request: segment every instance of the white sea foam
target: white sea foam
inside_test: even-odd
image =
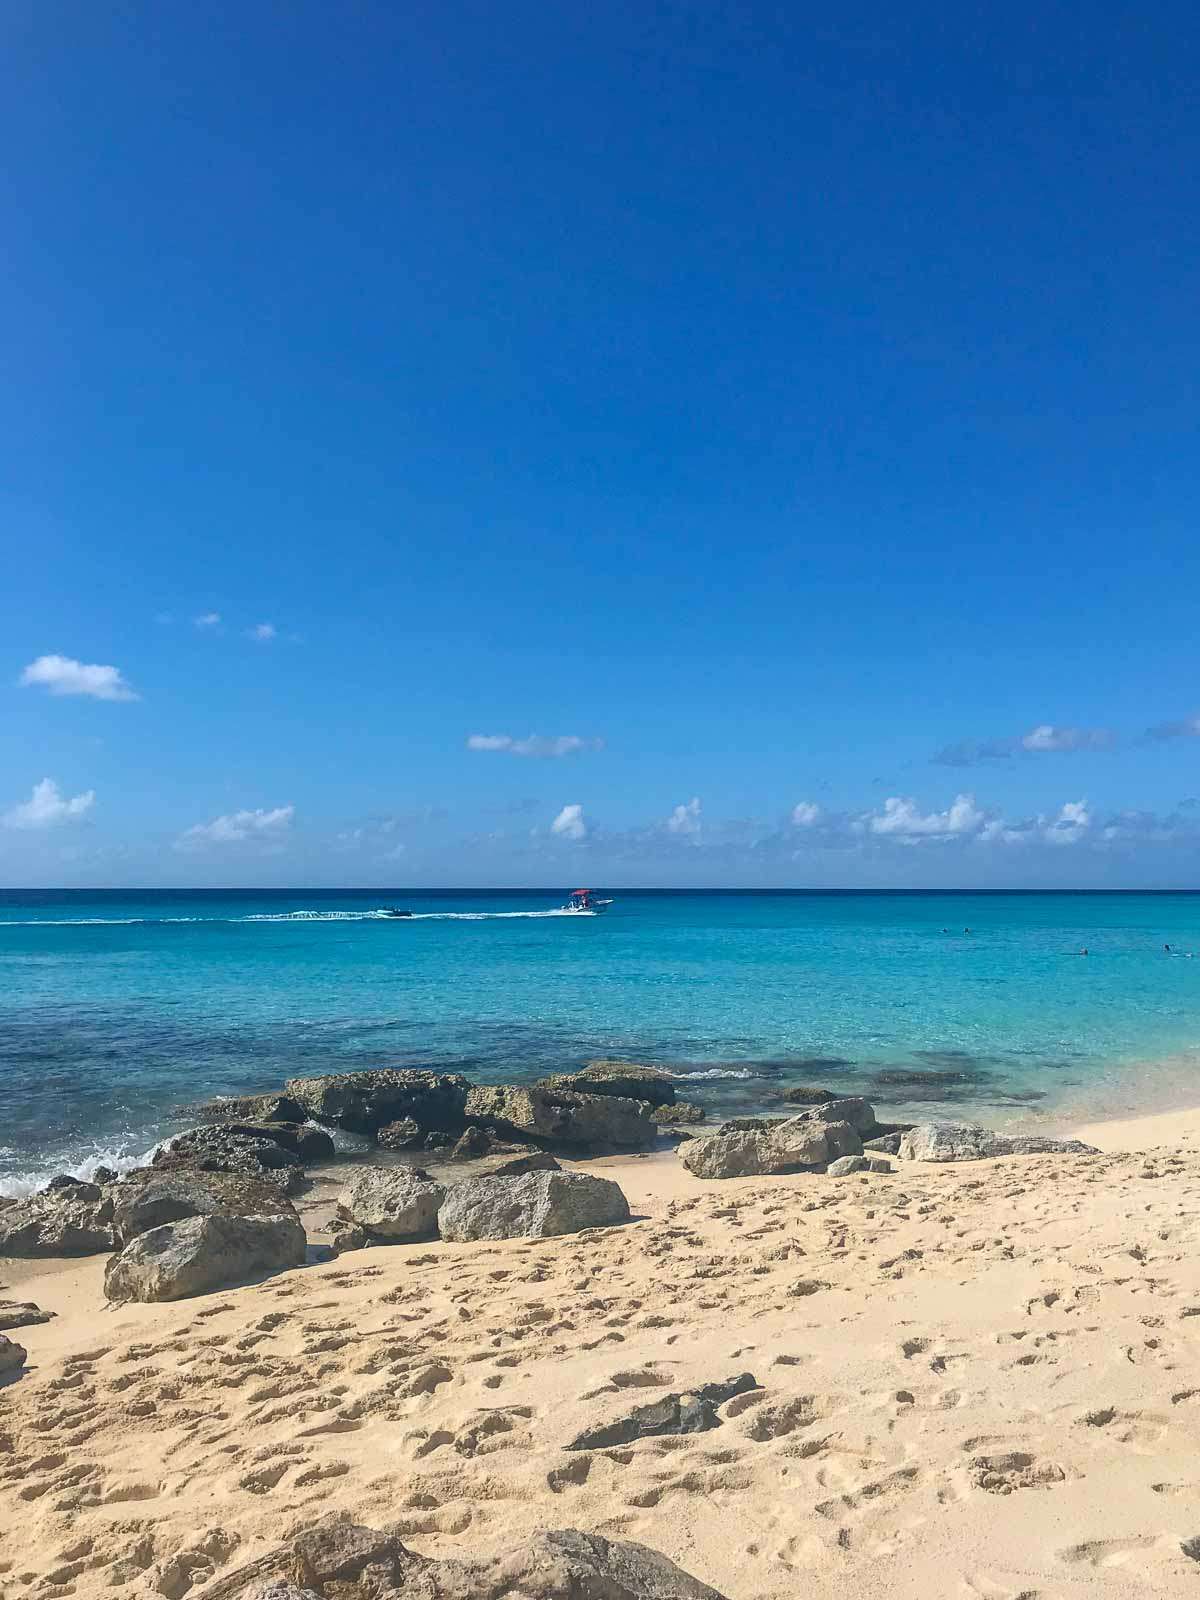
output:
[[[490,912],[416,912],[402,918],[382,909],[363,911],[334,911],[302,910],[289,912],[249,914],[243,917],[162,917],[38,919],[0,919],[0,931],[9,928],[167,925],[205,923],[223,924],[334,923],[365,921],[478,921],[593,916],[598,913],[590,911],[568,911],[564,907],[539,910]]]
[[[160,1145],[155,1145],[137,1156],[111,1149],[99,1148],[88,1155],[73,1162],[69,1159],[47,1160],[37,1167],[21,1169],[0,1177],[0,1198],[23,1198],[42,1190],[54,1176],[64,1174],[85,1181],[90,1181],[98,1168],[103,1167],[121,1174],[149,1164]]]
[[[721,1067],[688,1071],[672,1071],[665,1069],[670,1077],[678,1081],[719,1080],[747,1080],[760,1078],[760,1074],[745,1068]]]

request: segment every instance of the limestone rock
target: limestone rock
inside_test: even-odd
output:
[[[765,1132],[782,1125],[791,1119],[787,1117],[746,1116],[728,1119],[715,1130],[718,1135],[747,1132]]]
[[[903,1160],[919,1160],[941,1163],[982,1159],[1001,1156],[1049,1153],[1092,1155],[1099,1153],[1095,1148],[1076,1140],[1063,1141],[1039,1136],[1005,1136],[974,1124],[931,1122],[916,1125],[901,1137],[897,1154]]]
[[[56,1313],[43,1311],[37,1304],[0,1299],[0,1330],[9,1330],[21,1327],[48,1323]]]
[[[642,1064],[618,1060],[601,1059],[590,1062],[585,1068],[575,1073],[558,1075],[540,1080],[538,1087],[567,1090],[587,1094],[616,1096],[645,1102],[655,1106],[673,1105],[676,1097],[676,1080],[673,1075],[659,1068]]]
[[[244,1216],[296,1216],[293,1208],[277,1187],[261,1178],[234,1173],[214,1173],[186,1168],[164,1170],[152,1167],[131,1173],[111,1189],[112,1229],[118,1248],[148,1230],[185,1218],[206,1215]]]
[[[357,1225],[341,1219],[336,1219],[331,1223],[330,1248],[335,1256],[367,1247],[370,1240],[365,1230]]]
[[[294,1193],[304,1182],[303,1160],[330,1158],[335,1150],[328,1133],[299,1124],[233,1123],[201,1126],[177,1135],[155,1153],[152,1164],[160,1168],[192,1167],[202,1171],[243,1173],[268,1179],[285,1193]]]
[[[549,1237],[577,1232],[585,1228],[614,1226],[628,1221],[631,1211],[617,1183],[583,1174],[558,1171],[536,1171],[518,1175],[487,1176],[462,1180],[448,1191],[437,1220],[443,1239],[458,1241],[520,1237]]]
[[[265,1094],[248,1096],[216,1098],[188,1109],[190,1113],[205,1123],[232,1121],[264,1122],[301,1124],[305,1122],[308,1114],[298,1100],[285,1094]]]
[[[307,1243],[303,1227],[293,1212],[289,1215],[238,1216],[215,1214],[188,1217],[139,1234],[108,1262],[103,1286],[110,1301],[170,1301],[207,1293],[304,1263]]]
[[[670,1394],[649,1404],[637,1407],[621,1419],[585,1430],[564,1448],[571,1451],[614,1447],[631,1443],[641,1439],[672,1434],[679,1435],[708,1431],[722,1424],[717,1408],[730,1399],[760,1387],[753,1375],[747,1372],[723,1381],[702,1386],[695,1391]]]
[[[436,1236],[438,1213],[446,1194],[445,1188],[429,1178],[428,1174],[407,1168],[369,1166],[354,1171],[339,1195],[337,1205],[338,1213],[373,1237],[400,1241]]]
[[[651,1113],[652,1119],[659,1126],[692,1125],[706,1121],[707,1113],[704,1107],[695,1103],[683,1101],[677,1101],[672,1104],[655,1106]]]
[[[825,1122],[847,1122],[862,1136],[872,1135],[876,1128],[875,1112],[871,1103],[864,1098],[855,1096],[839,1098],[812,1107],[796,1114],[798,1118]]]
[[[100,1188],[97,1183],[80,1179],[68,1174],[59,1174],[49,1180],[40,1192],[48,1194],[63,1192],[69,1194],[71,1198],[84,1201],[95,1201],[101,1199]]]
[[[461,1127],[469,1083],[461,1074],[446,1074],[424,1069],[399,1069],[381,1068],[290,1080],[285,1087],[287,1094],[301,1104],[308,1115],[318,1121],[369,1135],[388,1125],[409,1117],[423,1130],[456,1130]]]
[[[560,1165],[553,1155],[546,1151],[532,1150],[529,1153],[501,1161],[483,1175],[495,1177],[502,1176],[519,1176],[527,1173],[545,1171],[562,1171]]]
[[[85,1256],[111,1250],[114,1244],[112,1199],[96,1185],[84,1185],[82,1189],[98,1198],[77,1198],[77,1186],[48,1190],[22,1200],[0,1211],[0,1256],[24,1258]]]
[[[683,1165],[698,1177],[712,1179],[779,1174],[824,1167],[841,1156],[861,1154],[862,1146],[858,1133],[846,1122],[821,1122],[802,1115],[759,1131],[735,1132],[691,1140],[679,1152]]]
[[[27,1356],[26,1348],[0,1334],[0,1380],[5,1380],[13,1376],[25,1363]]]
[[[507,1134],[562,1145],[642,1147],[654,1143],[657,1131],[647,1103],[608,1094],[585,1094],[539,1086],[520,1087],[476,1085],[466,1095],[465,1119]]]
[[[828,1176],[840,1177],[868,1170],[868,1159],[863,1156],[844,1156],[830,1163],[826,1170]]]
[[[810,1086],[798,1085],[786,1089],[782,1095],[783,1101],[790,1104],[812,1106],[821,1105],[839,1098],[839,1092]]]
[[[903,1134],[896,1132],[875,1137],[864,1141],[864,1150],[883,1154],[898,1155]]]

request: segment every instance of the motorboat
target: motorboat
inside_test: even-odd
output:
[[[604,911],[614,903],[612,899],[597,898],[591,889],[581,888],[570,892],[566,904],[560,909],[567,913],[583,915],[594,915]]]

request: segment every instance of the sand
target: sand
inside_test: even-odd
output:
[[[1103,1158],[1032,1157],[836,1180],[815,1175],[702,1183],[668,1157],[588,1164],[622,1183],[637,1215],[632,1226],[555,1241],[375,1247],[245,1288],[175,1305],[105,1307],[101,1258],[73,1264],[0,1264],[2,1282],[59,1314],[50,1324],[13,1333],[31,1352],[26,1376],[0,1391],[0,1596],[203,1594],[208,1575],[229,1572],[332,1509],[401,1529],[412,1548],[438,1556],[511,1547],[532,1530],[571,1526],[646,1542],[730,1597],[978,1596],[988,1600],[1200,1593],[1200,1362],[1200,1114],[1090,1130]],[[762,1387],[726,1404],[714,1431],[580,1454],[564,1449],[579,1431],[660,1396],[748,1370]]]

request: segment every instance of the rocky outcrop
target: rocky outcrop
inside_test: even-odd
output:
[[[37,1304],[0,1299],[0,1330],[7,1330],[49,1322],[54,1314],[42,1310]]]
[[[382,1148],[392,1150],[408,1150],[420,1148],[424,1141],[424,1131],[416,1120],[410,1117],[405,1117],[386,1124],[377,1130],[375,1137],[378,1145]]]
[[[238,1173],[265,1178],[287,1194],[295,1193],[305,1181],[303,1161],[332,1158],[335,1149],[329,1134],[304,1124],[231,1122],[226,1124],[201,1126],[177,1135],[155,1153],[152,1164],[159,1168],[193,1168],[203,1171]]]
[[[670,1073],[655,1067],[626,1061],[602,1059],[589,1062],[585,1068],[575,1073],[557,1075],[539,1080],[539,1087],[572,1091],[585,1094],[608,1095],[643,1101],[655,1106],[671,1105],[675,1103],[677,1081]]]
[[[707,1114],[704,1107],[691,1102],[677,1101],[669,1105],[660,1105],[653,1108],[651,1118],[657,1125],[666,1127],[697,1124],[706,1120]]]
[[[1003,1156],[1050,1153],[1081,1155],[1099,1154],[1096,1148],[1076,1140],[1060,1140],[1038,1136],[1010,1136],[999,1134],[978,1125],[943,1122],[932,1122],[916,1125],[900,1137],[897,1153],[901,1159],[943,1163],[975,1160]]]
[[[412,1119],[422,1130],[458,1131],[462,1127],[468,1080],[460,1074],[444,1074],[425,1069],[392,1069],[382,1068],[290,1080],[284,1088],[288,1096],[298,1102],[313,1120],[371,1136],[387,1125],[406,1119]]]
[[[26,1348],[0,1334],[0,1384],[16,1374],[25,1363],[27,1356]]]
[[[338,1198],[337,1209],[339,1217],[362,1230],[370,1238],[402,1241],[433,1237],[437,1234],[438,1213],[446,1194],[445,1187],[431,1180],[426,1173],[400,1167],[365,1167],[357,1170],[351,1175]]]
[[[0,1211],[0,1256],[25,1258],[86,1256],[111,1250],[114,1245],[112,1192],[92,1184],[73,1183],[69,1186],[47,1190],[19,1201]]]
[[[183,1168],[166,1170],[150,1167],[129,1174],[111,1189],[112,1233],[118,1248],[144,1232],[172,1222],[196,1216],[296,1216],[293,1208],[277,1187],[260,1177]]]
[[[466,1097],[465,1119],[508,1135],[558,1146],[617,1147],[644,1147],[653,1143],[657,1134],[647,1103],[609,1094],[586,1094],[537,1086],[479,1086],[472,1087]]]
[[[753,1375],[747,1372],[721,1382],[704,1385],[693,1391],[670,1394],[649,1404],[637,1407],[621,1419],[585,1430],[564,1448],[571,1451],[608,1448],[629,1444],[645,1438],[667,1435],[682,1435],[708,1431],[722,1425],[717,1408],[732,1398],[760,1387]]]
[[[450,1188],[439,1212],[438,1224],[442,1239],[457,1241],[527,1237],[540,1238],[574,1233],[586,1228],[614,1226],[629,1221],[630,1213],[624,1194],[616,1183],[588,1175],[559,1171],[536,1171],[518,1175],[493,1175],[466,1179]]]
[[[797,1113],[791,1120],[805,1120],[831,1123],[848,1122],[862,1138],[870,1136],[876,1131],[876,1119],[873,1105],[863,1097],[843,1097],[831,1100]]]
[[[513,1549],[494,1555],[472,1555],[465,1559],[435,1560],[408,1550],[398,1536],[352,1523],[342,1513],[321,1520],[275,1551],[204,1586],[205,1600],[393,1600],[554,1600],[725,1600],[721,1596],[648,1547],[629,1541],[610,1541],[598,1535],[567,1529],[536,1534]]]
[[[307,1119],[308,1113],[298,1100],[283,1094],[256,1095],[213,1099],[188,1109],[186,1114],[193,1115],[204,1123],[211,1123],[232,1121],[302,1123]]]
[[[109,1301],[173,1301],[229,1287],[304,1263],[307,1245],[304,1229],[289,1206],[289,1214],[249,1216],[212,1214],[189,1217],[141,1232],[108,1262],[103,1289]]]
[[[859,1155],[862,1151],[861,1138],[848,1122],[821,1122],[803,1114],[762,1131],[735,1132],[690,1140],[679,1152],[683,1166],[700,1178],[713,1179],[780,1174],[820,1168],[845,1155]]]

